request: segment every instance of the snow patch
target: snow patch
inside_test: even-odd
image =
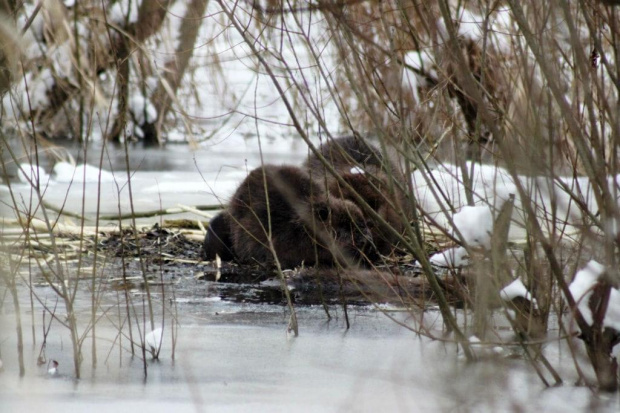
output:
[[[161,347],[162,338],[163,334],[163,328],[158,328],[145,335],[145,342],[148,351],[150,351],[153,355],[157,354]]]
[[[23,163],[19,165],[18,179],[23,183],[31,183],[35,184],[38,180],[40,185],[44,185],[48,183],[50,178],[43,168],[39,166],[27,163]]]
[[[509,8],[495,10],[488,15],[487,30],[488,41],[499,51],[503,53],[510,53],[512,39],[516,34],[513,28],[513,19]],[[459,17],[456,18],[455,24],[458,36],[468,40],[482,44],[484,33],[485,18],[483,16],[463,8]],[[438,19],[437,26],[443,38],[448,39],[448,32],[443,19]]]
[[[465,266],[469,265],[469,258],[466,249],[460,246],[459,247],[451,248],[437,253],[430,257],[430,263],[434,265],[439,267],[452,268],[456,268]]]
[[[509,198],[514,195],[514,206],[508,241],[520,241],[525,239],[525,217],[522,201],[518,193],[516,181],[522,186],[532,202],[535,212],[543,230],[549,234],[561,231],[565,237],[576,233],[587,220],[573,196],[586,206],[590,211],[595,212],[598,208],[592,193],[591,184],[587,177],[534,177],[517,175],[515,180],[505,169],[489,165],[473,164],[467,161],[465,168],[470,176],[474,206],[486,206],[496,213]],[[468,204],[462,170],[457,165],[443,164],[430,171],[415,171],[412,175],[412,182],[419,207],[427,213],[431,219],[445,230],[451,230],[449,211],[460,209]],[[610,189],[614,184],[614,178],[609,178]]]
[[[460,233],[464,241],[471,246],[480,246],[488,250],[491,248],[491,234],[493,230],[493,215],[489,207],[485,206],[463,206],[460,211],[453,216],[453,221],[456,228]],[[456,230],[454,235],[456,236]]]
[[[405,65],[410,66],[415,69],[426,74],[435,79],[439,78],[437,72],[434,62],[434,59],[428,50],[423,50],[421,51],[410,51],[404,54],[404,59]],[[431,87],[426,77],[405,67],[403,68],[402,85],[404,89],[410,89],[412,92],[416,101],[419,102],[418,87]]]
[[[152,124],[157,118],[157,111],[155,107],[150,100],[139,94],[135,94],[129,101],[129,108],[135,120],[138,125],[143,125],[146,123]]]
[[[53,173],[55,181],[60,182],[90,183],[105,182],[115,182],[114,176],[111,172],[86,164],[75,165],[65,162],[57,162],[53,169]]]
[[[537,309],[537,304],[535,299],[533,299],[530,293],[527,289],[523,283],[520,278],[518,278],[505,287],[500,291],[500,297],[505,301],[509,302],[518,297],[522,297],[530,301]]]
[[[598,280],[605,271],[605,267],[594,260],[590,260],[582,270],[577,272],[573,281],[569,287],[570,292],[577,303],[578,308],[585,320],[590,326],[593,322],[592,312],[589,306],[589,301]],[[620,291],[615,288],[611,288],[607,311],[603,322],[603,326],[612,328],[620,332]]]

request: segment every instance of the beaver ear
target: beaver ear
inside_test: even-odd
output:
[[[326,202],[318,202],[313,204],[313,208],[315,212],[315,213],[319,218],[320,220],[325,221],[329,218],[329,208]]]

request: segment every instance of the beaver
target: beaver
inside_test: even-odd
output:
[[[395,188],[396,194],[390,194],[389,183],[390,176],[397,182],[404,186],[405,179],[399,170],[396,164],[389,156],[385,156],[377,149],[358,136],[347,136],[328,141],[320,146],[319,150],[321,154],[333,166],[335,170],[352,189],[340,184],[336,178],[329,173],[319,158],[315,154],[310,154],[305,164],[312,177],[323,183],[332,195],[355,203],[363,210],[362,203],[354,196],[354,192],[360,195],[369,206],[390,226],[398,232],[402,234],[404,230],[404,222],[397,212],[404,206],[404,196],[399,189]],[[375,245],[375,252],[385,255],[392,253],[395,249],[398,239],[386,226],[377,220],[367,218],[370,224]]]
[[[230,213],[225,209],[210,220],[206,235],[203,243],[202,258],[205,260],[214,260],[217,254],[221,260],[230,261],[234,259],[232,241],[230,227]]]
[[[318,182],[311,179],[307,171],[295,166],[283,166],[265,165],[252,171],[238,188],[229,205],[231,239],[234,253],[239,263],[253,263],[274,264],[274,259],[267,234],[271,234],[271,244],[282,268],[291,268],[303,264],[309,266],[332,266],[337,263],[346,266],[354,260],[362,257],[365,246],[372,242],[371,235],[361,211],[355,204],[347,200],[327,196],[326,192]]]
[[[362,171],[369,167],[385,170],[389,169],[393,175],[400,176],[400,172],[395,162],[390,157],[382,155],[382,152],[367,142],[362,137],[355,135],[351,135],[332,139],[320,145],[319,150],[322,156],[326,158],[337,171],[342,172],[347,172],[356,167],[360,167]],[[305,165],[309,169],[316,172],[324,174],[326,173],[323,163],[312,153],[306,161]]]

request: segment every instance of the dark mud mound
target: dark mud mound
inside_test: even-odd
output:
[[[156,225],[138,232],[127,230],[104,237],[98,244],[99,251],[110,257],[132,277],[136,277],[146,270],[148,278],[174,283],[183,295],[194,293],[199,294],[207,284],[211,293],[215,287],[220,298],[228,301],[276,304],[285,304],[284,286],[289,289],[294,303],[299,305],[334,304],[365,304],[383,302],[410,305],[428,299],[429,295],[428,285],[412,265],[394,265],[373,269],[355,269],[338,270],[331,268],[300,268],[283,271],[283,279],[272,267],[222,262],[218,269],[215,261],[201,261],[201,242],[190,239],[177,231]]]
[[[183,264],[183,260],[187,260],[186,264],[194,264],[200,261],[202,247],[200,242],[193,241],[176,231],[166,228],[162,228],[156,224],[152,228],[138,232],[128,229],[104,237],[97,247],[115,257],[143,257],[154,263],[175,261]]]

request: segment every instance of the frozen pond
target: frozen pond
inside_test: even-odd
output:
[[[108,179],[101,182],[100,198],[96,195],[99,191],[99,184],[96,177],[84,183],[79,182],[80,172],[66,171],[61,178],[52,173],[52,167],[44,156],[40,154],[41,166],[51,175],[49,181],[41,182],[46,202],[58,208],[64,206],[68,212],[80,213],[82,208],[82,195],[86,194],[83,208],[87,217],[94,218],[100,201],[99,212],[103,215],[114,215],[131,212],[132,200],[135,211],[140,212],[171,208],[181,204],[189,206],[225,204],[247,172],[262,164],[257,139],[245,139],[236,135],[223,140],[205,145],[196,150],[189,150],[186,145],[169,145],[165,148],[144,149],[139,146],[130,148],[129,158],[132,198],[129,197],[128,177],[124,149],[111,146],[104,149],[97,145],[92,145],[87,155],[87,164],[98,166],[103,151],[103,168],[107,173]],[[300,138],[262,140],[262,158],[265,163],[300,165],[307,156],[307,148]],[[29,199],[31,190],[29,185],[16,183],[11,187],[21,201]],[[67,148],[68,153],[80,164],[84,163],[83,154],[78,148]],[[1,204],[0,211],[4,217],[10,217],[12,213],[11,205]],[[8,200],[8,192],[5,186],[0,186],[0,195]],[[18,173],[13,163],[13,174]],[[22,208],[28,208],[27,201]]]
[[[5,366],[0,378],[1,411],[108,411],[112,408],[142,408],[152,412],[177,411],[477,411],[617,411],[617,397],[595,396],[586,388],[574,388],[570,382],[564,387],[544,389],[534,373],[522,359],[500,358],[468,364],[459,357],[454,346],[423,338],[389,320],[381,313],[368,308],[351,308],[352,327],[346,331],[341,310],[332,310],[333,319],[329,322],[320,308],[299,308],[301,332],[297,338],[286,335],[287,314],[283,307],[266,305],[250,306],[216,303],[179,305],[179,327],[175,360],[171,360],[171,342],[166,336],[159,361],[148,360],[148,378],[144,379],[142,362],[136,357],[132,359],[127,350],[120,352],[110,341],[116,334],[105,322],[98,326],[99,366],[93,371],[90,366],[89,344],[85,345],[84,377],[77,381],[72,378],[70,344],[65,330],[56,325],[48,337],[45,355],[59,361],[59,373],[54,376],[47,375],[47,366],[36,367],[41,341],[35,345],[27,338],[26,345],[27,375],[19,379],[15,356],[13,321],[9,314],[3,315],[2,353]],[[570,356],[555,354],[559,359],[570,364]],[[396,313],[396,318],[407,323],[407,315]],[[431,310],[426,316],[435,320],[439,314]]]

